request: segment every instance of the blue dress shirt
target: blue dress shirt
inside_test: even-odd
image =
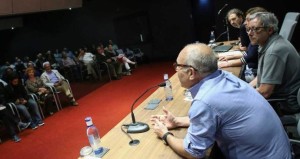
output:
[[[215,140],[226,158],[234,159],[282,159],[291,159],[291,152],[288,138],[276,113],[266,100],[254,89],[247,84],[230,73],[224,71],[218,70],[205,78],[191,88],[190,91],[193,97],[193,101],[189,111],[190,125],[187,134],[184,139],[184,149],[193,156],[199,158],[204,157],[207,149],[213,145]]]

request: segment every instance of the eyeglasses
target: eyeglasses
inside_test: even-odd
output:
[[[252,28],[246,28],[246,32],[249,33],[250,33],[250,31],[254,33],[257,33],[261,30],[259,29],[266,28],[268,27],[254,27]]]
[[[174,61],[173,66],[176,71],[177,67],[190,67],[194,69],[196,72],[197,70],[197,69],[190,65],[180,64],[179,65],[176,61],[175,63]]]

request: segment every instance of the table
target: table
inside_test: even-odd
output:
[[[127,124],[131,123],[131,115],[129,114],[106,134],[102,137],[101,142],[102,146],[106,147],[110,149],[103,159],[139,159],[143,157],[148,159],[164,159],[168,158],[173,159],[177,159],[181,158],[169,147],[164,144],[156,135],[151,128],[153,128],[149,119],[151,115],[159,114],[163,114],[162,108],[165,106],[167,110],[171,111],[174,115],[179,116],[186,116],[190,107],[191,102],[184,100],[185,89],[181,87],[176,73],[170,79],[172,83],[174,99],[168,102],[164,100],[164,92],[163,88],[159,88],[145,100],[134,110],[135,116],[137,121],[141,122],[148,123],[150,127],[149,131],[142,133],[134,134],[130,134],[132,138],[140,140],[140,144],[133,146],[129,146],[130,138],[126,134],[122,132],[121,127],[123,124]],[[154,110],[148,110],[144,109],[144,108],[150,100],[156,98],[162,100],[158,107]],[[178,129],[170,131],[177,137],[184,138],[187,129],[183,128]],[[236,75],[239,75],[239,72],[237,68],[228,68],[228,71]]]

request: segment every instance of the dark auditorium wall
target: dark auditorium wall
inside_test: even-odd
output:
[[[95,45],[102,41],[106,44],[107,40],[111,39],[117,43],[120,47],[139,47],[144,51],[150,60],[170,59],[175,60],[176,56],[182,47],[188,43],[198,41],[207,43],[210,30],[215,29],[217,36],[224,31],[224,18],[227,11],[234,7],[242,9],[244,11],[251,7],[259,5],[275,13],[278,17],[280,26],[286,12],[291,11],[295,11],[300,12],[299,7],[291,0],[279,1],[243,0],[245,1],[235,0],[228,1],[226,0],[153,0],[149,1],[141,0],[83,0],[83,7],[78,9],[47,12],[20,15],[23,19],[23,27],[17,28],[13,30],[4,30],[0,31],[0,63],[7,59],[12,60],[14,56],[18,56],[22,57],[26,55],[32,57],[39,52],[67,47],[74,50],[82,46],[88,46]],[[300,49],[300,40],[299,23],[293,37],[292,42],[299,51]],[[235,39],[234,33],[237,31],[230,27],[231,39]],[[217,13],[227,2],[228,6],[218,16]],[[227,38],[222,36],[219,40],[224,40]],[[141,42],[140,34],[144,37]]]
[[[151,59],[160,59],[171,58],[175,59],[179,49],[183,47],[186,43],[193,41],[193,22],[191,16],[191,6],[190,1],[182,0],[155,0],[150,2],[146,1],[132,0],[125,1],[115,0],[108,0],[104,1],[94,0],[85,0],[83,3],[83,8],[71,10],[66,10],[51,12],[23,15],[23,27],[10,30],[0,31],[0,48],[1,60],[6,59],[11,59],[15,56],[35,55],[39,52],[43,52],[49,49],[53,51],[57,48],[67,47],[74,50],[84,45],[89,46],[96,44],[101,40],[105,43],[110,39],[114,40],[120,47],[140,47],[147,55]],[[124,43],[124,37],[127,42],[130,38],[118,35],[115,28],[119,28],[119,32],[133,30],[129,25],[115,26],[120,21],[129,20],[140,14],[147,18],[147,25],[148,38],[142,42],[134,40],[130,43]]]

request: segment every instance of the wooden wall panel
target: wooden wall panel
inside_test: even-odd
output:
[[[75,8],[82,7],[82,0],[64,0],[64,4],[65,8]]]
[[[64,4],[64,0],[41,0],[41,11],[45,11],[54,10],[64,9],[65,8]]]
[[[28,13],[35,12],[39,12],[40,10],[40,0],[13,0],[13,14]]]
[[[71,8],[77,8],[82,7],[82,0],[0,0],[0,16],[7,16],[15,14],[30,13],[45,11],[49,11],[56,10]]]
[[[8,15],[12,14],[12,0],[0,0],[0,16],[3,15]]]

